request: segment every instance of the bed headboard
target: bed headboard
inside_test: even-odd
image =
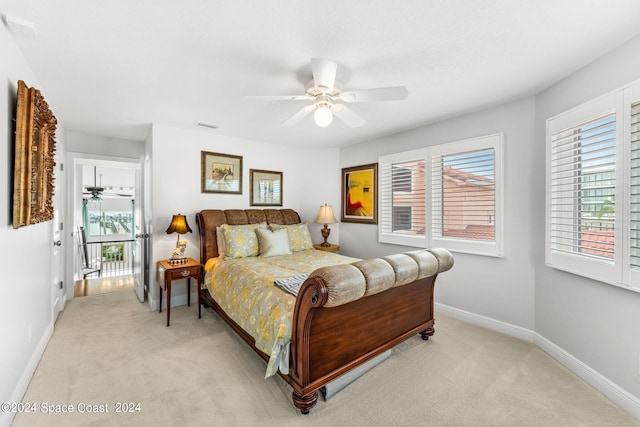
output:
[[[200,245],[200,263],[205,264],[207,260],[218,255],[216,228],[224,224],[235,225],[251,224],[265,222],[269,224],[281,224],[283,225],[296,224],[301,222],[299,214],[295,210],[289,209],[231,209],[227,210],[207,209],[196,213],[196,222],[199,229]]]

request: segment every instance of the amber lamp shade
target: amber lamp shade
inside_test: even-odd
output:
[[[333,213],[332,207],[326,204],[323,206],[321,206],[317,217],[314,223],[320,223],[325,225],[321,230],[321,233],[325,241],[320,245],[326,247],[331,246],[327,241],[330,234],[330,230],[327,224],[332,224],[338,222]]]
[[[165,232],[167,234],[178,233],[178,242],[179,240],[179,235],[193,232],[188,224],[186,218],[186,216],[181,214],[173,215],[172,221],[169,226]]]

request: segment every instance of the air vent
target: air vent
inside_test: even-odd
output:
[[[196,126],[203,127],[211,129],[218,129],[220,125],[216,125],[203,122],[196,122]]]

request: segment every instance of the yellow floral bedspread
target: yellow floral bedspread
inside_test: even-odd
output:
[[[259,257],[250,257],[226,260],[210,259],[205,266],[205,284],[216,301],[225,312],[230,317],[255,339],[255,344],[258,349],[270,356],[265,378],[275,374],[278,369],[286,375],[288,371],[292,320],[295,303],[295,296],[276,287],[274,283],[275,279],[284,279],[303,274],[307,274],[320,267],[354,262],[358,259],[313,249],[297,251],[292,254],[265,258]]]

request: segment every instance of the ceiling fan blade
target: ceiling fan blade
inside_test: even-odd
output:
[[[381,101],[404,100],[408,95],[408,89],[404,86],[391,87],[377,88],[343,92],[338,98],[346,102],[360,102]]]
[[[246,99],[267,100],[267,101],[274,100],[276,101],[281,100],[313,100],[314,98],[307,95],[277,95],[273,96],[247,96],[243,97]]]
[[[303,108],[282,124],[283,127],[289,127],[294,125],[297,123],[304,117],[313,111],[317,108],[315,104],[311,104]]]
[[[329,91],[334,90],[337,68],[337,63],[334,62],[327,59],[317,58],[312,58],[311,61],[314,84],[316,87],[325,88]]]
[[[331,112],[337,117],[351,127],[355,128],[361,126],[365,124],[365,120],[350,109],[344,105],[340,104],[334,104],[331,108]]]

